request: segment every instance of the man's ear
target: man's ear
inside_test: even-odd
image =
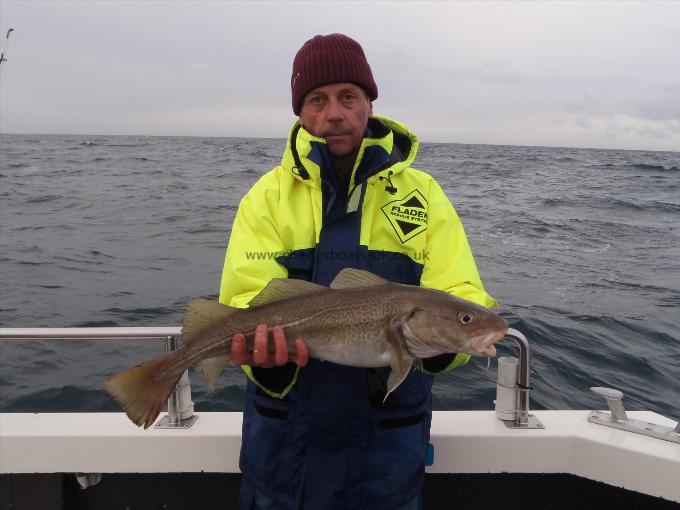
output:
[[[369,104],[369,108],[368,115],[369,113],[369,118],[373,116],[373,104],[371,101]]]
[[[304,124],[301,118],[302,117],[298,117],[298,122],[303,128],[304,126]]]

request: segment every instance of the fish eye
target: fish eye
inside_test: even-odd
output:
[[[458,316],[459,322],[464,325],[466,325],[472,322],[474,318],[474,315],[468,312],[460,312]]]

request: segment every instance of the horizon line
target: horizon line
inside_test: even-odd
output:
[[[17,133],[0,131],[0,136],[4,135],[23,136],[73,136],[86,137],[90,136],[95,137],[141,137],[164,138],[208,138],[231,139],[250,139],[273,140],[287,140],[287,137],[242,136],[197,135],[160,135],[138,134],[103,134],[61,133]],[[601,150],[612,151],[658,152],[680,153],[680,150],[660,149],[637,149],[614,147],[584,147],[564,145],[551,145],[531,144],[527,145],[517,144],[498,143],[446,142],[435,142],[423,140],[419,140],[419,143],[424,144],[463,145],[473,145],[503,147],[526,147],[537,148],[570,149]]]

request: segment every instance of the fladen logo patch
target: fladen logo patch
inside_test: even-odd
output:
[[[421,192],[417,190],[413,190],[401,199],[389,202],[380,208],[394,229],[402,243],[404,243],[423,232],[427,229],[427,201]]]

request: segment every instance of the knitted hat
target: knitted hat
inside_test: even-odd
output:
[[[326,36],[318,35],[307,41],[297,53],[294,59],[291,79],[292,105],[295,115],[299,115],[305,95],[310,91],[318,87],[333,83],[350,82],[362,87],[371,100],[375,100],[378,96],[378,90],[373,78],[372,73],[362,48],[356,41],[342,34],[331,34]]]

